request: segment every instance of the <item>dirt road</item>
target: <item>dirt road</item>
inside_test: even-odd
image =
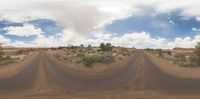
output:
[[[128,98],[132,97],[143,98],[148,98],[152,97],[152,99],[157,98],[171,97],[172,98],[183,97],[187,97],[196,96],[200,98],[197,94],[200,94],[200,79],[185,79],[170,75],[164,72],[158,68],[157,64],[154,63],[147,54],[142,50],[138,50],[133,57],[133,61],[132,61],[126,66],[119,70],[112,71],[112,72],[97,76],[86,77],[70,70],[66,72],[60,68],[60,63],[56,60],[44,52],[41,52],[27,67],[27,68],[16,75],[8,78],[0,79],[0,97],[7,98],[31,98],[52,98],[64,98],[68,97],[73,98],[95,98],[110,98],[112,97],[117,98],[122,98],[126,97]],[[17,93],[10,96],[11,93]]]

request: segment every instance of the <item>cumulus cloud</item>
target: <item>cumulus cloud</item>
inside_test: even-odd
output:
[[[3,41],[5,42],[4,43],[15,46],[22,47],[55,47],[62,46],[77,45],[84,44],[86,47],[89,43],[90,44],[93,46],[99,46],[99,44],[103,42],[105,43],[109,42],[113,44],[115,46],[129,47],[129,48],[133,47],[140,48],[160,48],[171,49],[175,47],[177,47],[190,48],[195,46],[197,42],[200,42],[200,35],[197,35],[193,38],[189,37],[181,38],[178,37],[171,41],[168,40],[164,38],[156,37],[157,38],[151,37],[151,35],[149,33],[145,32],[141,32],[125,33],[124,35],[120,36],[119,36],[115,34],[99,32],[95,34],[92,35],[92,37],[87,37],[80,35],[77,36],[77,32],[76,34],[73,30],[68,29],[70,30],[65,29],[67,30],[63,30],[63,32],[52,36],[46,37],[36,37],[32,43],[26,43],[22,41],[16,41],[12,42],[8,39]],[[0,37],[1,39],[2,37],[0,35]],[[6,39],[7,38],[2,38],[4,39]],[[3,40],[0,39],[2,42]]]
[[[43,35],[43,33],[40,28],[35,28],[33,25],[29,24],[25,24],[22,26],[10,26],[3,29],[7,31],[7,33],[5,34],[9,35],[13,35],[22,37],[35,36],[42,37]]]
[[[21,47],[37,47],[32,44],[23,42],[24,41],[15,41],[11,43],[9,43],[10,46]]]
[[[3,37],[5,36],[0,35],[0,42],[1,46],[3,43],[3,45],[8,44],[12,41],[11,40],[7,38]]]
[[[141,9],[144,8],[140,6],[145,6],[156,9],[155,10],[155,12],[151,12],[154,14],[165,13],[176,10],[181,10],[181,17],[182,15],[184,20],[185,19],[192,17],[196,17],[197,21],[199,18],[200,14],[200,1],[196,0],[184,1],[179,2],[181,1],[167,0],[153,0],[149,1],[117,0],[83,0],[85,1],[79,0],[24,0],[17,0],[14,2],[11,0],[2,0],[0,6],[0,19],[3,20],[13,21],[15,22],[31,20],[39,18],[51,19],[54,20],[63,26],[63,27],[72,29],[78,33],[86,34],[87,33],[93,31],[91,30],[102,28],[116,20],[121,20],[130,16],[133,15],[141,14]],[[160,22],[162,27],[166,27],[166,25]],[[15,3],[15,2],[19,2],[20,3]]]
[[[161,13],[168,13],[172,11],[179,10],[181,11],[180,15],[184,21],[192,17],[196,17],[196,20],[200,21],[200,0],[186,0],[182,1],[166,0],[151,0],[147,1],[123,0],[64,0],[16,0],[14,3],[13,0],[2,0],[0,4],[0,20],[4,20],[14,22],[22,22],[37,19],[49,19],[53,20],[65,28],[62,33],[60,33],[48,37],[44,36],[42,31],[38,28],[36,28],[30,24],[26,24],[21,27],[15,27],[11,26],[4,29],[8,31],[7,35],[14,35],[24,37],[33,36],[37,36],[31,44],[31,45],[20,41],[16,41],[11,44],[26,46],[62,46],[72,44],[78,44],[82,43],[87,44],[97,45],[102,42],[110,42],[116,45],[127,47],[136,47],[141,48],[145,47],[162,48],[170,48],[178,46],[183,47],[193,47],[200,37],[198,35],[193,38],[189,37],[181,38],[177,38],[172,41],[168,41],[167,39],[158,37],[154,38],[148,33],[144,32],[132,33],[126,33],[121,36],[118,36],[112,33],[106,33],[102,32],[97,34],[96,31],[103,31],[105,26],[112,23],[116,20],[122,20],[129,17],[133,15],[141,14],[141,6],[151,7],[156,10],[153,14],[157,15]],[[168,25],[160,21],[156,21],[151,24],[157,26],[158,23],[161,28],[168,28]],[[9,43],[10,41],[4,37],[0,36],[1,41]],[[91,33],[93,33],[91,37],[87,35],[85,35]],[[175,24],[173,21],[169,21],[172,25]]]
[[[192,38],[190,37],[187,37],[183,38],[176,38],[173,43],[174,43],[174,46],[179,47],[183,47],[190,48],[195,46],[196,42],[197,39],[192,40]]]
[[[175,22],[172,20],[171,20],[168,22],[172,25],[175,25]]]
[[[35,19],[39,18],[48,19],[54,20],[62,26],[66,28],[70,28],[80,34],[85,34],[95,29],[102,28],[106,24],[111,23],[113,20],[125,18],[129,16],[131,14],[132,10],[132,6],[130,6],[118,3],[113,2],[104,4],[103,2],[99,3],[95,1],[91,3],[85,3],[82,1],[76,1],[80,3],[77,3],[73,1],[69,1],[45,2],[40,2],[38,1],[30,3],[30,0],[28,3],[22,0],[21,3],[22,1],[23,6],[18,3],[19,4],[13,5],[9,10],[5,9],[2,6],[2,10],[0,7],[0,13],[1,11],[0,18],[1,20],[5,20],[15,22],[21,22]]]
[[[200,29],[194,27],[193,26],[192,31],[196,32],[200,32]]]

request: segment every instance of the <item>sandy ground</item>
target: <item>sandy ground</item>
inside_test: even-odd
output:
[[[175,76],[181,78],[187,78],[196,79],[200,79],[200,68],[198,67],[181,67],[177,65],[170,63],[164,60],[160,59],[153,55],[149,53],[148,54],[148,55],[152,61],[153,62],[164,72],[170,75]]]
[[[169,94],[162,92],[162,88],[158,88],[164,86],[165,88],[165,83],[162,83],[161,79],[159,79],[159,75],[149,70],[148,69],[148,64],[145,64],[147,60],[146,61],[143,55],[140,52],[136,58],[130,58],[134,60],[135,60],[133,67],[138,67],[134,70],[127,68],[127,73],[126,71],[120,74],[122,75],[133,72],[133,75],[132,75],[130,80],[124,87],[116,89],[105,90],[88,92],[89,91],[80,91],[67,89],[56,83],[52,77],[51,73],[49,73],[49,70],[47,65],[50,64],[45,58],[41,56],[38,58],[39,62],[37,73],[31,78],[34,78],[33,86],[26,90],[21,91],[12,93],[8,93],[6,94],[0,93],[0,99],[200,99],[200,95],[196,94]],[[160,60],[157,58],[153,56],[149,55],[149,56],[153,63],[157,63],[158,66],[163,71],[167,73],[170,73],[170,75],[178,75],[174,72],[183,72],[186,68],[190,72],[190,68],[174,67],[178,69],[177,70],[172,67],[172,65],[163,65],[168,63],[161,61],[161,63],[158,63]],[[28,58],[24,63],[24,67],[25,67],[33,60],[35,56]],[[63,69],[62,65],[66,63],[59,62],[58,64],[63,64],[57,67]],[[177,82],[171,81],[168,82],[172,83],[172,84]],[[85,74],[87,75],[91,75],[94,73],[88,73],[90,74]],[[7,73],[9,70],[14,71],[13,69],[8,69]],[[151,85],[152,81],[154,86]],[[64,65],[64,68],[66,68],[66,65]],[[53,59],[55,61],[59,61],[54,59]],[[73,70],[75,72],[79,72],[74,70]],[[183,73],[181,75],[184,77]],[[113,84],[115,83],[117,82],[113,82]],[[127,62],[129,61],[128,59]],[[164,67],[166,68],[161,68]],[[163,77],[162,75],[161,78]]]

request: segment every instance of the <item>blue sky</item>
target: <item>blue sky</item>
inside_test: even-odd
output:
[[[76,2],[65,1],[67,2],[61,6],[59,0],[56,3],[48,1],[40,2],[39,0],[35,2],[22,0],[18,0],[18,2],[29,5],[32,7],[27,6],[21,7],[20,5],[8,0],[14,7],[3,6],[7,4],[7,0],[0,9],[0,41],[3,45],[20,46],[38,46],[42,47],[59,46],[65,46],[73,44],[75,45],[82,44],[86,45],[90,43],[97,46],[101,42],[110,42],[117,46],[132,47],[144,48],[149,47],[158,48],[167,47],[165,48],[182,47],[195,47],[196,42],[200,41],[200,20],[198,10],[200,5],[198,5],[198,1],[194,0],[191,2],[183,1],[181,5],[179,2],[168,0],[154,0],[146,2],[137,2],[129,1],[125,2],[121,0],[117,2],[112,1],[108,2],[103,0],[104,1],[92,1],[84,3],[78,0]],[[50,4],[47,6],[42,6],[45,2]]]
[[[0,31],[1,35],[3,35],[5,37],[14,41],[22,41],[27,43],[31,43],[36,37],[36,35],[29,36],[27,37],[23,37],[22,35],[22,37],[14,35],[10,35],[6,34],[10,31],[4,29],[4,28],[12,26],[13,27],[23,27],[24,24],[30,24],[34,26],[36,28],[37,28],[41,29],[44,33],[45,36],[48,37],[56,34],[62,32],[63,28],[57,25],[57,23],[51,20],[43,19],[36,19],[38,20],[33,20],[24,22],[14,23],[15,22],[0,21]]]
[[[198,21],[193,17],[187,20],[182,19],[182,15],[181,17],[179,11],[175,11],[175,12],[168,13],[156,15],[157,16],[150,16],[150,13],[146,13],[141,15],[132,16],[126,19],[121,20],[117,20],[115,21],[111,24],[106,27],[106,31],[114,33],[116,33],[119,35],[123,35],[124,33],[139,32],[145,31],[149,33],[153,37],[163,37],[169,40],[172,40],[176,38],[177,37],[186,37],[188,36],[193,37],[199,33],[197,32],[192,30],[192,28],[200,28],[200,22]]]

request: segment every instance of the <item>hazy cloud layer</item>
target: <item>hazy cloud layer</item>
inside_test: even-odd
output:
[[[145,7],[148,7],[154,9],[150,16],[154,16],[158,15],[162,13],[169,13],[172,11],[179,10],[181,11],[180,15],[183,20],[187,20],[192,17],[195,17],[197,21],[200,21],[200,1],[198,0],[152,0],[144,1],[122,0],[60,0],[2,0],[0,4],[0,20],[14,22],[26,22],[31,20],[40,19],[47,19],[55,21],[55,22],[65,29],[61,32],[51,36],[47,36],[43,35],[43,31],[33,26],[25,24],[21,27],[15,27],[11,26],[4,29],[9,32],[5,34],[19,36],[21,37],[36,36],[31,43],[22,42],[17,40],[13,41],[1,35],[0,36],[0,43],[21,46],[65,46],[71,44],[80,44],[80,43],[97,45],[101,42],[110,42],[116,45],[124,46],[129,47],[135,46],[140,48],[145,47],[153,47],[157,48],[162,47],[170,48],[178,46],[179,47],[194,47],[195,44],[200,38],[197,34],[194,38],[190,37],[186,37],[182,38],[178,37],[172,41],[168,41],[167,39],[159,37],[152,37],[148,31],[144,32],[139,32],[125,33],[122,35],[113,35],[116,33],[107,33],[104,29],[106,25],[110,24],[116,20],[122,20],[132,16],[144,13]],[[153,25],[160,24],[159,27],[161,28],[165,28],[168,26],[160,21],[155,21]],[[169,21],[172,25],[175,24],[173,21]],[[193,31],[197,31],[199,30],[194,28]]]

